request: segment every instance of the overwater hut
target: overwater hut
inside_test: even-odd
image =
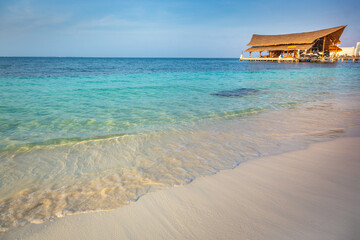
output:
[[[251,47],[245,50],[245,52],[249,52],[249,56],[251,59],[251,52],[260,52],[260,57],[271,58],[291,58],[296,59],[308,57],[329,57],[331,53],[334,57],[341,49],[336,45],[340,44],[340,38],[346,26],[347,25],[310,32],[275,35],[263,35],[253,34],[251,41],[247,45]],[[262,56],[262,52],[267,52],[268,55]]]

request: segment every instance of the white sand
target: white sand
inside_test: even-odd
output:
[[[82,214],[70,216],[42,224],[32,224],[6,234],[3,239],[150,239],[304,239],[339,239],[343,240],[360,239],[360,138],[343,138],[328,142],[315,144],[304,150],[249,161],[232,170],[223,171],[215,175],[201,178],[186,186],[147,194],[137,202],[113,211]]]

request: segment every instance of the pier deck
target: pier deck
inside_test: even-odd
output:
[[[275,62],[325,62],[329,63],[342,62],[348,62],[359,63],[360,57],[360,56],[356,56],[358,57],[340,57],[332,58],[334,57],[314,58],[295,58],[291,57],[285,58],[272,58],[266,57],[244,58],[240,58],[239,61],[256,61]]]

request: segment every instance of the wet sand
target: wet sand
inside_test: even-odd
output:
[[[327,239],[360,239],[360,137],[337,139],[333,141],[313,144],[308,149],[248,161],[231,170],[222,171],[215,175],[198,178],[190,184],[182,187],[176,187],[147,194],[135,202],[114,211],[88,213],[69,216],[41,224],[33,224],[8,232],[1,237],[5,239],[170,239]]]

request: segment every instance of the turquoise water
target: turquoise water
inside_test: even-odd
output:
[[[348,127],[358,125],[358,99],[360,87],[360,64],[317,64],[241,63],[234,59],[139,59],[55,58],[0,58],[0,218],[2,231],[30,222],[37,222],[71,213],[111,209],[121,206],[152,190],[187,183],[200,176],[214,173],[221,169],[231,168],[248,159],[304,147],[309,143],[328,139],[343,134]],[[213,95],[222,91],[240,90],[243,95],[230,97]],[[350,99],[351,104],[338,105],[339,99]]]
[[[110,135],[136,133],[148,130],[153,130],[169,125],[204,119],[222,117],[255,110],[276,109],[293,104],[297,104],[320,99],[327,94],[346,94],[353,89],[359,89],[359,82],[352,79],[359,79],[359,69],[356,65],[352,68],[326,67],[318,66],[318,68],[306,64],[287,69],[289,66],[281,66],[273,64],[260,64],[254,67],[246,63],[237,63],[234,59],[224,60],[182,60],[186,63],[183,72],[181,68],[182,61],[169,59],[148,61],[141,63],[155,66],[142,66],[150,69],[166,64],[162,69],[151,72],[137,73],[138,69],[131,65],[135,60],[120,59],[124,68],[135,73],[113,73],[93,72],[88,75],[72,73],[76,67],[74,63],[81,64],[84,59],[55,60],[50,58],[49,63],[65,65],[59,71],[43,65],[44,59],[34,59],[31,64],[35,74],[40,67],[42,76],[35,76],[31,73],[17,69],[16,72],[4,73],[0,74],[0,133],[0,145],[2,149],[27,144],[53,144],[65,141],[75,141],[82,138],[103,137]],[[224,90],[231,90],[240,88],[248,88],[260,90],[257,95],[234,98],[222,98],[210,94]],[[116,66],[116,59],[90,59],[99,69],[108,62]],[[10,61],[17,61],[20,69],[22,59],[2,59],[1,66],[15,64]],[[234,65],[234,61],[238,65],[233,69],[226,65]],[[166,65],[175,65],[173,69]],[[223,70],[219,65],[224,64]]]

